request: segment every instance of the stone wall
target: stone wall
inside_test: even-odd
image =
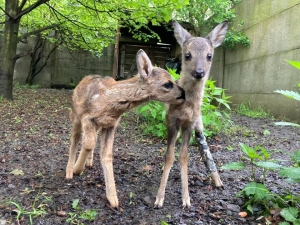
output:
[[[300,61],[300,33],[299,24],[300,0],[244,0],[236,6],[236,11],[238,18],[244,21],[242,28],[243,32],[249,37],[251,46],[250,48],[239,46],[232,50],[226,50],[225,55],[222,49],[218,49],[212,71],[213,78],[217,80],[219,85],[226,89],[228,95],[232,96],[231,101],[235,104],[245,103],[250,102],[251,106],[255,107],[260,106],[266,111],[270,112],[277,117],[285,117],[295,121],[300,122],[300,103],[294,100],[289,99],[274,92],[276,90],[286,90],[299,91],[297,85],[300,81],[300,71],[289,65],[285,60]],[[236,29],[239,26],[235,25]]]

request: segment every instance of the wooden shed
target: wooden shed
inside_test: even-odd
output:
[[[137,74],[137,71],[135,59],[136,54],[139,49],[143,49],[147,54],[151,60],[154,65],[163,68],[167,59],[179,57],[180,49],[177,45],[176,39],[175,39],[171,22],[160,26],[153,26],[149,23],[149,28],[157,33],[161,39],[159,43],[158,40],[150,40],[147,42],[137,40],[133,38],[131,33],[129,33],[128,28],[124,28],[120,29],[120,34],[117,38],[115,48],[114,71],[114,77],[117,79],[126,79],[131,77]],[[188,24],[184,24],[184,28],[188,29],[192,28]],[[142,32],[148,32],[146,30]]]

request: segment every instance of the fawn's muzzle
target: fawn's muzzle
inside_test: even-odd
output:
[[[185,92],[183,88],[179,87],[179,89],[181,90],[181,94],[178,98],[177,96],[177,99],[184,99],[185,101]]]
[[[193,77],[197,79],[202,79],[205,75],[205,73],[203,69],[196,69],[198,70],[194,70],[192,73]]]

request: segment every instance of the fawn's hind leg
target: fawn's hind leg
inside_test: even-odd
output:
[[[68,179],[72,179],[73,177],[73,169],[75,162],[76,158],[76,154],[79,142],[81,135],[81,123],[78,119],[74,118],[71,111],[70,113],[71,117],[72,124],[72,128],[70,140],[71,143],[69,151],[69,157],[67,166],[66,171],[66,178]]]
[[[100,146],[101,144],[100,157],[101,163],[105,180],[106,192],[106,196],[111,206],[111,207],[116,208],[114,207],[119,207],[118,199],[116,189],[114,176],[113,167],[113,148],[114,136],[116,127],[111,127],[109,128],[102,128],[101,135],[101,139]]]
[[[78,158],[75,164],[73,169],[73,173],[78,175],[82,173],[84,169],[88,156],[93,153],[93,149],[95,148],[97,140],[97,134],[96,125],[91,121],[89,117],[85,117],[81,120],[82,128],[82,147]]]
[[[208,170],[211,174],[211,176],[217,188],[223,186],[223,184],[218,173],[218,171],[210,151],[204,135],[203,134],[203,125],[202,121],[201,116],[198,118],[198,122],[197,125],[195,129],[195,139],[199,147],[200,153],[204,162],[204,163]]]

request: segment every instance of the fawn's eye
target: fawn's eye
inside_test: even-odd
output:
[[[207,59],[208,61],[212,61],[212,54],[210,53],[207,54]]]
[[[190,52],[189,52],[185,54],[185,60],[187,61],[191,59],[191,57],[192,57]]]
[[[170,81],[168,82],[164,84],[163,83],[163,87],[167,88],[168,89],[172,89],[173,87],[173,83]]]

